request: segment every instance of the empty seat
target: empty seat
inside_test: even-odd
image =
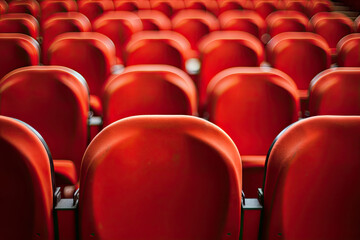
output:
[[[40,135],[30,126],[18,120],[0,115],[0,147],[1,157],[0,180],[2,184],[3,197],[1,197],[0,202],[3,207],[0,228],[2,238],[7,239],[33,239],[54,240],[53,201],[53,194],[54,190],[53,183],[53,169],[51,156],[46,144]]]
[[[200,108],[203,108],[206,100],[206,89],[211,79],[218,73],[223,70],[231,67],[244,66],[259,66],[264,59],[264,49],[262,43],[255,37],[249,33],[237,31],[217,31],[211,33],[202,40],[199,46],[200,56],[202,64],[200,72],[200,78],[198,84]]]
[[[313,1],[309,2],[307,6],[308,8],[308,16],[311,17],[318,13],[323,12],[331,12],[332,10],[332,6],[330,2],[322,0],[323,1]]]
[[[268,30],[269,35],[272,37],[280,33],[285,32],[305,32],[309,30],[308,25],[309,20],[308,19],[303,13],[295,11],[277,11],[268,15],[266,19]]]
[[[14,69],[26,66],[37,65],[39,64],[39,45],[37,41],[29,36],[23,34],[15,33],[0,33],[0,56],[2,56],[0,59],[0,79],[8,73]]]
[[[150,5],[149,1],[145,0],[137,1],[139,0],[116,0],[118,1],[114,1],[116,11],[130,11],[135,12],[144,9],[150,9]]]
[[[48,145],[54,159],[55,171],[57,174],[57,184],[76,184],[79,172],[82,157],[87,145],[88,135],[87,133],[88,129],[87,123],[89,110],[89,95],[87,85],[83,77],[76,72],[68,68],[57,66],[32,66],[17,69],[11,72],[2,79],[0,83],[0,114],[19,119],[29,124],[37,130],[44,138]]]
[[[187,38],[191,45],[192,49],[197,50],[198,48],[198,44],[200,39],[212,31],[216,31],[220,29],[219,23],[216,17],[202,10],[183,10],[178,12],[172,20],[173,31],[175,31],[181,34]]]
[[[266,31],[266,23],[258,13],[254,11],[250,10],[241,10],[243,11],[235,10],[229,10],[219,16],[219,20],[222,30],[231,30],[248,32],[249,33],[260,39]]]
[[[330,67],[330,50],[325,40],[320,36],[316,34],[307,32],[302,33],[292,32],[288,32],[286,33],[280,33],[270,40],[267,46],[267,54],[268,62],[274,67],[288,74],[295,82],[299,90],[307,90],[302,92],[303,96],[307,95],[307,91],[311,80],[320,72]]]
[[[155,10],[141,10],[137,12],[137,13],[143,24],[143,30],[171,30],[172,28],[171,22],[167,16],[163,13],[159,11]]]
[[[230,10],[242,10],[246,8],[246,3],[244,1],[238,0],[223,0],[218,2],[219,8],[219,14],[223,13]]]
[[[263,0],[259,1],[255,1],[254,4],[254,10],[265,20],[268,15],[273,12],[277,11],[279,7],[277,3],[274,1],[270,1]]]
[[[294,0],[290,0],[292,1],[287,1],[284,3],[284,7],[286,10],[295,11],[305,14],[309,13],[308,12],[308,6],[309,2],[308,1],[300,0],[301,1]]]
[[[31,15],[23,13],[13,13],[9,14],[5,14],[1,16],[0,21],[0,33],[22,33],[30,36],[35,39],[38,39],[39,35],[39,25],[37,20]]]
[[[8,9],[8,5],[6,1],[4,0],[0,0],[0,14],[4,14],[7,13]]]
[[[115,9],[113,1],[107,0],[104,1],[100,0],[83,0],[78,2],[78,4],[79,12],[83,13],[91,22],[95,21],[96,19],[104,13],[110,11],[114,11]]]
[[[195,85],[192,80],[186,73],[175,67],[166,65],[138,65],[134,66],[126,67],[122,73],[111,78],[104,87],[103,102],[104,109],[103,114],[103,125],[105,126],[120,119],[130,116],[150,114],[171,114],[196,115],[197,111],[197,97]]]
[[[219,9],[217,1],[211,0],[186,0],[184,1],[185,5],[186,10],[187,9],[200,10],[205,11],[209,13],[211,13],[215,15],[218,15]]]
[[[81,239],[99,238],[104,239],[126,239],[130,240],[145,239],[195,239],[199,240],[218,239],[239,239],[240,232],[241,168],[240,156],[233,142],[220,128],[200,118],[188,116],[160,116],[139,116],[126,118],[110,125],[101,132],[91,143],[84,156],[81,174],[79,200],[79,223]]]
[[[360,67],[360,33],[353,33],[355,34],[350,34],[341,39],[337,45],[337,65],[341,67]]]
[[[227,132],[237,146],[242,158],[243,168],[243,189],[247,197],[257,197],[257,188],[262,187],[266,154],[276,136],[286,127],[299,119],[300,104],[296,86],[292,79],[287,75],[277,69],[254,67],[238,67],[236,68],[230,68],[219,73],[211,81],[207,89],[207,109],[209,116],[209,120]]]
[[[93,24],[93,30],[103,34],[110,38],[113,42],[115,46],[117,59],[118,59],[117,63],[123,63],[124,55],[124,51],[125,47],[129,40],[132,35],[133,34],[142,30],[142,23],[139,17],[135,13],[123,11],[113,11],[105,13],[98,18]]]
[[[179,68],[185,71],[185,65],[186,61],[192,57],[193,52],[187,39],[178,33],[170,31],[145,31],[134,34],[130,40],[126,48],[127,53],[126,64],[127,66],[131,65],[146,64],[165,64],[174,66]]]
[[[261,231],[263,240],[268,239],[276,239],[280,237],[286,239],[326,239],[330,240],[341,239],[359,239],[360,235],[359,223],[360,219],[360,204],[360,193],[353,188],[360,184],[360,160],[360,116],[319,116],[305,119],[296,123],[287,129],[278,136],[268,154],[266,175],[264,187],[264,206]],[[338,205],[342,198],[347,204]]]
[[[333,68],[324,71],[316,76],[311,83],[309,91],[309,111],[311,116],[318,115],[360,115],[360,68]]]
[[[48,59],[47,55],[48,49],[51,44],[55,38],[59,35],[63,33],[70,32],[87,32],[91,31],[91,24],[85,15],[77,12],[70,12],[68,13],[56,13],[51,16],[48,20],[43,23],[42,30],[43,37],[42,48],[42,62],[48,65]]]
[[[174,15],[180,10],[185,9],[185,5],[183,1],[162,0],[161,0],[152,0],[150,1],[151,7],[151,9],[160,11],[160,12],[164,13],[167,17],[171,18]]]
[[[354,24],[352,20],[343,14],[339,13],[331,12],[322,12],[315,15],[309,20],[312,25],[313,31],[314,32],[322,36],[326,40],[328,44],[331,49],[331,53],[336,56],[336,46],[340,39],[349,34],[354,33]]]
[[[41,13],[40,7],[39,3],[35,0],[18,0],[16,1],[11,1],[9,4],[8,13],[25,13],[29,14],[33,16],[37,19],[40,19]]]
[[[77,3],[73,0],[46,0],[41,2],[41,13],[42,11],[41,21],[43,22],[45,21],[55,13],[64,12],[75,12],[78,10]]]
[[[50,65],[57,65],[69,67],[80,73],[86,80],[89,86],[91,96],[90,97],[90,102],[92,109],[96,115],[101,115],[102,110],[100,98],[104,85],[108,78],[112,73],[112,68],[116,63],[115,47],[111,40],[103,34],[92,32],[81,32],[79,33],[65,33],[58,36],[51,45],[48,50],[48,57]]]

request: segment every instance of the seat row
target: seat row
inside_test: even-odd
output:
[[[256,189],[261,186],[266,154],[274,138],[285,128],[299,118],[300,104],[295,83],[289,76],[276,69],[260,67],[238,67],[225,70],[216,75],[207,88],[207,111],[209,120],[224,130],[232,138],[242,156],[244,182],[243,187],[247,196],[256,197]],[[57,181],[60,186],[77,184],[81,162],[81,158],[90,139],[89,129],[91,122],[89,92],[85,79],[78,73],[68,68],[59,66],[31,66],[13,70],[0,81],[0,115],[12,117],[22,120],[37,129],[47,142],[53,156]],[[189,76],[179,69],[166,65],[138,65],[127,67],[121,74],[115,75],[106,83],[100,101],[103,107],[103,128],[116,121],[131,116],[149,114],[176,114],[197,115],[197,96],[194,83]],[[311,83],[309,103],[311,116],[320,115],[360,115],[359,89],[360,85],[360,68],[340,68],[326,70],[318,75]]]
[[[247,223],[242,218],[254,207],[261,209],[260,239],[284,238],[289,239],[356,239],[360,238],[359,223],[359,209],[360,193],[352,189],[360,183],[359,173],[360,169],[360,116],[325,116],[313,117],[297,122],[278,135],[268,153],[264,183],[259,191],[259,200],[245,198],[242,194],[242,169],[241,158],[235,145],[227,134],[218,127],[202,119],[189,116],[153,116],[145,115],[126,118],[109,125],[91,142],[84,155],[81,170],[80,188],[74,199],[61,199],[55,184],[51,154],[44,140],[32,127],[16,119],[0,116],[0,150],[2,154],[0,174],[5,194],[0,200],[4,207],[0,227],[3,237],[7,239],[90,239],[177,239],[181,240],[242,239],[242,226]],[[339,206],[339,199],[345,199],[347,204]]]
[[[247,9],[256,10],[264,20],[271,12],[278,10],[295,10],[303,13],[310,17],[319,12],[331,11],[331,2],[326,0],[316,1],[277,1],[261,0],[257,1],[229,0],[218,1],[212,0],[190,0],[182,1],[160,0],[150,0],[152,1],[143,0],[139,1],[135,0],[108,1],[96,0],[84,0],[76,2],[71,0],[65,1],[58,0],[42,1],[40,6],[36,0],[22,0],[10,1],[9,6],[5,0],[0,0],[1,9],[0,13],[29,13],[39,20],[43,21],[56,12],[71,12],[78,11],[86,15],[92,21],[107,11],[135,11],[149,9],[157,10],[163,13],[170,18],[174,16],[179,11],[185,9],[193,9],[204,10],[216,16],[228,10],[233,10]]]

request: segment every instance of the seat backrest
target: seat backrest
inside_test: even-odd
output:
[[[39,25],[37,20],[32,15],[23,13],[12,13],[8,14],[5,14],[1,16],[0,21],[0,33],[20,33],[28,35],[35,39],[38,39],[39,35]]]
[[[192,49],[197,50],[198,48],[198,44],[201,38],[213,31],[220,30],[220,26],[218,20],[214,15],[210,14],[205,11],[201,10],[188,9],[180,11],[173,17],[172,21],[173,31],[177,32],[183,35],[190,42]]]
[[[185,70],[185,61],[192,57],[192,52],[190,44],[185,37],[178,33],[171,31],[143,31],[138,33],[133,34],[126,48],[126,65],[151,64],[165,64],[174,66],[179,68]]]
[[[100,33],[104,34],[112,40],[115,46],[116,51],[116,55],[118,59],[118,63],[122,63],[122,59],[124,59],[124,49],[130,38],[133,34],[142,30],[142,23],[139,17],[135,13],[123,11],[112,11],[103,14],[94,22],[93,26],[93,30]]]
[[[260,66],[260,64],[264,59],[264,48],[259,39],[248,33],[239,31],[217,31],[209,34],[200,42],[199,46],[200,56],[202,64],[200,73],[200,77],[198,85],[199,91],[199,103],[202,107],[205,103],[206,95],[206,89],[211,79],[218,73],[223,70],[231,67],[244,66]]]
[[[179,11],[183,9],[185,9],[185,5],[183,1],[164,0],[151,0],[150,2],[151,8],[152,10],[156,10],[161,12],[165,14],[166,16],[170,18],[174,15]]]
[[[354,33],[354,24],[352,20],[345,15],[341,13],[333,12],[321,12],[314,15],[310,20],[311,25],[312,23],[313,32],[318,34],[322,36],[327,42],[330,48],[335,48],[340,39],[349,34]]]
[[[37,19],[40,19],[41,13],[41,11],[39,3],[35,0],[18,0],[16,1],[11,1],[9,4],[8,13],[25,13],[29,14],[33,16]]]
[[[53,169],[51,156],[46,144],[39,134],[30,126],[18,120],[0,115],[0,146],[1,158],[0,179],[3,193],[0,202],[3,207],[0,228],[2,238],[7,239],[33,239],[54,240],[53,203]]]
[[[0,14],[6,14],[8,10],[8,3],[4,0],[0,0]]]
[[[83,0],[78,2],[78,6],[79,12],[84,14],[92,23],[100,16],[104,13],[110,11],[114,11],[115,9],[113,1],[92,0],[91,0]]]
[[[51,151],[53,158],[73,161],[77,170],[79,170],[82,157],[87,145],[87,124],[89,108],[89,96],[86,83],[82,76],[68,68],[57,66],[32,66],[14,70],[3,78],[0,83],[0,114],[19,119],[33,126],[43,136]]]
[[[316,76],[311,82],[309,92],[309,110],[311,116],[318,115],[360,115],[360,68],[335,68],[326,70]]]
[[[23,34],[17,33],[0,33],[0,57],[0,74],[0,79],[8,73],[14,69],[26,66],[37,65],[39,64],[39,53],[40,51],[38,42],[34,39],[29,36]]]
[[[51,16],[48,20],[43,23],[42,30],[43,37],[42,48],[42,62],[48,65],[48,49],[52,43],[55,38],[59,35],[63,33],[70,32],[87,32],[91,31],[91,24],[85,15],[77,12],[70,12],[68,13],[56,13]]]
[[[239,154],[233,142],[220,128],[200,118],[189,116],[174,116],[147,115],[126,118],[116,122],[103,129],[90,144],[84,156],[80,181],[79,218],[80,233],[81,239],[126,239],[130,240],[145,239],[204,240],[213,239],[239,239],[240,225],[241,175],[241,162]]]
[[[122,73],[109,80],[104,88],[103,101],[103,124],[106,126],[115,121],[129,116],[151,114],[170,114],[195,115],[197,112],[197,97],[195,85],[190,77],[181,70],[172,66],[164,65],[133,65],[135,66],[126,67]]]
[[[337,65],[341,67],[360,67],[360,33],[354,33],[348,35],[341,39],[337,45]]]
[[[307,7],[309,3],[307,2],[309,1],[299,0],[293,0],[289,1],[285,1],[284,7],[286,10],[295,11],[305,14],[307,14]]]
[[[318,116],[308,118],[298,122],[285,130],[278,136],[268,154],[266,176],[264,187],[264,206],[261,231],[263,240],[280,238],[285,239],[326,239],[330,240],[341,239],[360,239],[360,229],[358,224],[360,220],[360,193],[353,188],[360,184],[360,160],[360,116]],[[345,200],[346,204],[339,204]]]
[[[360,33],[360,14],[355,20],[354,22],[355,26],[355,31],[358,33]]]
[[[308,89],[310,81],[320,72],[330,67],[331,62],[330,55],[330,50],[325,40],[320,36],[316,34],[308,32],[287,32],[285,33],[281,33],[272,38],[267,45],[267,59],[271,66],[284,72],[290,76],[295,82],[299,90]]]
[[[115,47],[111,40],[103,34],[92,32],[81,32],[77,33],[65,33],[58,36],[51,45],[48,50],[48,57],[50,65],[57,65],[69,67],[80,73],[85,79],[89,85],[90,93],[97,96],[101,96],[103,86],[107,79],[111,74],[112,68],[116,63]]]
[[[268,15],[266,19],[267,26],[268,28],[268,32],[270,35],[272,37],[280,33],[285,32],[304,32],[310,30],[308,27],[308,23],[309,21],[305,14],[295,11],[277,11]]]
[[[255,1],[254,4],[254,10],[265,20],[268,15],[273,12],[277,11],[279,7],[278,4],[278,2],[272,1],[261,0],[259,1]]]
[[[265,155],[270,147],[273,140],[285,127],[298,120],[299,114],[299,99],[296,86],[292,79],[281,71],[272,68],[248,67],[239,67],[235,68],[230,68],[221,72],[214,77],[209,84],[207,90],[207,108],[209,116],[209,120],[223,129],[234,141],[242,155]]]
[[[323,0],[321,1],[309,1],[307,6],[308,10],[308,14],[309,18],[313,16],[318,13],[323,12],[331,12],[332,10],[332,5],[330,1]]]
[[[187,0],[185,1],[184,1],[186,10],[187,9],[198,10],[206,11],[206,12],[214,15],[217,16],[219,12],[219,7],[217,1],[213,0]]]
[[[256,12],[251,10],[230,10],[225,12],[219,16],[219,20],[222,30],[229,30],[242,31],[247,32],[253,35],[259,39],[261,39],[262,35],[266,33],[266,23],[262,17]]]
[[[143,30],[171,30],[172,28],[171,22],[167,16],[163,13],[159,11],[155,10],[139,10],[137,13],[143,24]]]
[[[145,0],[140,1],[134,0],[116,0],[115,2],[114,0],[115,7],[115,11],[130,11],[135,12],[144,9],[150,9],[150,5],[149,1]]]
[[[45,0],[41,2],[41,14],[42,12],[41,21],[43,22],[45,21],[55,13],[66,12],[75,12],[79,9],[78,8],[76,1],[71,0],[67,1],[59,0]]]
[[[238,0],[223,0],[218,2],[219,8],[219,14],[221,14],[227,11],[232,10],[242,10],[246,8],[246,1]]]

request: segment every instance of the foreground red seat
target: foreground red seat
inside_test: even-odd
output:
[[[292,79],[285,74],[278,70],[269,68],[251,67],[238,67],[236,68],[230,68],[219,73],[211,81],[207,89],[207,109],[209,116],[209,120],[214,123],[228,133],[236,145],[242,157],[243,169],[243,187],[246,197],[257,197],[257,188],[262,186],[264,173],[265,159],[267,152],[276,136],[285,128],[292,123],[298,120],[300,108],[300,104],[296,86]]]
[[[288,239],[360,239],[360,230],[358,226],[360,221],[359,208],[360,195],[359,191],[354,191],[354,186],[360,185],[360,163],[357,159],[360,159],[360,116],[319,116],[305,119],[291,126],[278,136],[268,154],[266,175],[264,187],[264,206],[261,231],[263,239],[275,239],[280,237]],[[346,199],[346,204],[339,205],[339,199]]]
[[[53,167],[50,152],[41,136],[31,127],[25,123],[15,119],[3,116],[0,116],[0,147],[1,157],[0,180],[2,183],[2,190],[5,194],[0,200],[3,207],[0,228],[2,238],[7,239],[29,239],[54,240],[53,201],[54,184],[53,179]]]
[[[90,102],[92,109],[97,116],[101,115],[102,110],[100,98],[102,93],[103,87],[108,78],[112,73],[112,68],[116,63],[115,47],[111,40],[103,34],[92,32],[81,32],[79,33],[64,33],[57,37],[48,49],[48,57],[50,65],[57,65],[69,67],[80,73],[86,80],[89,86],[91,96],[90,97]]]
[[[200,118],[188,116],[145,116],[128,117],[110,125],[101,132],[97,136],[90,144],[84,156],[81,174],[79,200],[79,223],[81,239],[99,238],[104,239],[195,239],[199,240],[218,239],[239,239],[240,227],[241,175],[241,162],[239,154],[231,139],[218,127]]]
[[[192,49],[197,50],[200,39],[211,32],[219,30],[220,26],[218,21],[216,17],[210,14],[203,10],[197,10],[183,10],[178,12],[172,20],[173,31],[177,32],[181,34],[187,38],[191,45]]]
[[[32,15],[23,13],[13,13],[9,14],[5,14],[1,16],[0,21],[0,32],[3,33],[20,33],[28,35],[37,40],[39,36],[39,25],[37,20]]]
[[[48,20],[43,23],[42,30],[43,39],[42,46],[42,61],[44,64],[48,64],[48,49],[54,40],[57,36],[63,33],[72,32],[87,32],[91,31],[91,24],[85,15],[77,12],[70,12],[68,13],[56,13],[51,16]]]
[[[360,68],[348,68],[337,68],[325,70],[316,76],[311,82],[309,92],[309,111],[311,116],[318,115],[360,115]]]
[[[360,33],[353,33],[355,34],[350,34],[341,39],[337,45],[337,65],[341,67],[360,67]]]
[[[238,31],[219,31],[208,34],[201,42],[199,46],[200,56],[202,64],[200,72],[200,78],[198,83],[200,108],[204,107],[206,100],[206,89],[211,79],[218,73],[223,70],[231,67],[244,66],[259,66],[264,59],[264,49],[262,43],[255,37],[249,33]]]
[[[8,73],[14,69],[26,66],[37,65],[39,64],[39,45],[37,41],[29,36],[23,34],[15,33],[0,33],[0,56],[2,56],[0,59],[0,79]]]
[[[87,145],[88,137],[88,128],[89,98],[88,89],[85,81],[79,74],[72,70],[64,67],[56,66],[31,66],[17,69],[8,74],[0,81],[0,114],[16,118],[26,122],[39,131],[47,143],[54,159],[55,169],[57,176],[58,184],[71,185],[76,184],[81,162],[82,156]]]
[[[122,73],[111,78],[104,87],[103,102],[104,109],[103,114],[103,124],[106,126],[115,121],[129,116],[151,114],[168,114],[197,115],[197,97],[195,85],[190,77],[184,72],[172,66],[164,65],[133,65],[135,66],[126,67]]]

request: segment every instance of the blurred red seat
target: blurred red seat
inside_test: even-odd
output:
[[[360,33],[353,33],[355,34],[350,34],[341,39],[337,45],[337,65],[341,67],[360,67]]]
[[[115,7],[115,11],[128,11],[137,12],[135,11],[150,9],[150,5],[149,1],[145,0],[139,0],[141,1],[135,0],[116,0],[115,2],[114,0]]]
[[[42,24],[44,22],[55,13],[64,12],[75,12],[78,10],[77,3],[73,0],[45,0],[41,2],[41,14],[42,12],[41,20]]]
[[[114,11],[115,9],[113,1],[109,0],[83,0],[78,2],[78,6],[79,12],[84,14],[92,23],[99,17],[104,13],[110,11]]]
[[[28,35],[37,40],[38,40],[39,34],[39,25],[37,20],[32,15],[23,13],[8,13],[10,14],[5,14],[1,16],[0,21],[0,33],[20,33]]]
[[[141,10],[137,12],[137,13],[143,24],[143,30],[171,30],[172,28],[171,22],[167,16],[163,13],[159,11],[155,10]]]
[[[15,1],[11,1],[9,4],[8,9],[8,13],[25,13],[29,14],[33,16],[37,19],[40,19],[41,13],[41,11],[39,3],[35,0],[17,0]]]

